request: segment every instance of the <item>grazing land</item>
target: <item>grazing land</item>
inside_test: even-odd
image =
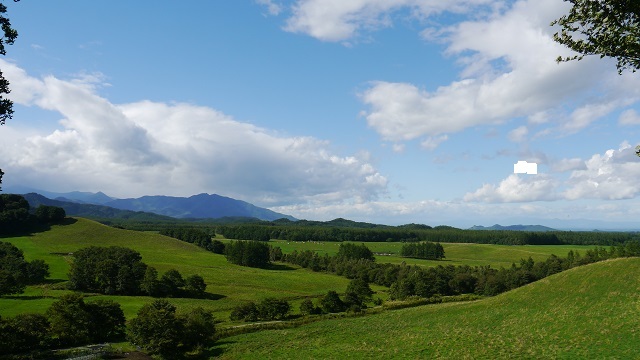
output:
[[[408,359],[427,358],[468,359],[514,358],[525,359],[556,358],[605,358],[628,359],[637,357],[640,342],[640,258],[612,260],[575,268],[498,296],[473,302],[440,304],[385,312],[365,317],[329,320],[310,324],[294,329],[262,331],[223,339],[218,347],[222,359],[277,358],[351,358],[374,359],[404,358]]]
[[[145,263],[154,267],[161,273],[174,268],[184,275],[200,274],[205,280],[210,299],[191,299],[181,298],[171,299],[179,311],[198,306],[213,311],[215,318],[227,322],[232,308],[242,301],[253,301],[268,297],[273,297],[291,300],[295,308],[295,301],[310,296],[319,296],[331,290],[343,292],[350,281],[343,277],[278,264],[271,269],[258,269],[239,266],[228,263],[224,256],[212,253],[191,244],[157,234],[117,229],[84,219],[78,218],[73,224],[53,226],[52,230],[28,236],[1,239],[10,242],[23,251],[27,260],[42,259],[50,265],[52,284],[28,287],[24,294],[0,298],[0,316],[11,316],[25,312],[42,312],[62,294],[69,291],[55,289],[60,287],[55,282],[66,281],[71,259],[70,253],[87,246],[124,246],[140,252]],[[127,318],[132,318],[143,305],[152,301],[151,297],[139,296],[113,296],[95,295],[95,297],[112,299],[121,304]]]
[[[364,244],[376,254],[386,254],[384,255],[376,255],[376,261],[380,263],[388,263],[399,264],[403,262],[412,265],[432,266],[443,265],[460,265],[479,266],[490,265],[495,268],[508,267],[513,263],[519,263],[520,259],[526,259],[531,256],[534,261],[544,261],[552,254],[564,258],[570,250],[581,252],[594,248],[594,246],[573,245],[502,245],[459,243],[442,243],[445,253],[445,260],[426,260],[400,257],[400,251],[403,243],[393,242],[368,242]],[[271,240],[270,244],[281,248],[284,253],[290,253],[295,250],[300,251],[309,250],[317,252],[321,255],[325,254],[334,255],[338,252],[339,242],[298,242],[278,240]]]

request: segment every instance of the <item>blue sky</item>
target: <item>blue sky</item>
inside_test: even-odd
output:
[[[554,220],[599,220],[639,227],[640,163],[632,151],[640,136],[640,74],[617,74],[614,61],[592,57],[579,62],[556,64],[555,57],[571,53],[552,41],[550,22],[567,11],[567,4],[560,0],[495,1],[491,0],[397,0],[195,1],[191,3],[144,1],[122,3],[66,0],[54,2],[8,2],[8,14],[20,37],[0,62],[0,68],[11,83],[16,115],[0,131],[4,191],[20,185],[51,191],[101,191],[118,198],[152,195],[188,196],[204,192],[225,195],[301,218],[323,220],[339,217],[387,224],[418,223],[464,226],[519,222],[555,224]],[[538,163],[538,175],[513,174],[513,164],[520,160]]]

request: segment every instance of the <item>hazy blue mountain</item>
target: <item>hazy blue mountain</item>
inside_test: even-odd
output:
[[[90,192],[83,192],[77,191],[62,193],[46,191],[47,190],[36,189],[20,186],[6,187],[5,192],[9,193],[20,194],[37,193],[49,199],[71,202],[76,202],[102,205],[115,199],[101,192],[94,193]]]
[[[118,199],[105,203],[105,205],[119,209],[125,210],[150,212],[177,218],[210,218],[233,217],[250,217],[270,221],[283,218],[295,221],[296,219],[291,216],[275,212],[268,209],[258,207],[246,202],[214,194],[206,194],[204,193],[186,198],[182,197],[160,196],[144,196],[139,198],[123,199]]]
[[[63,208],[68,216],[75,216],[91,218],[121,219],[153,221],[170,221],[175,219],[165,216],[152,213],[131,211],[118,209],[102,205],[64,201],[55,199],[50,199],[42,195],[34,193],[29,193],[23,195],[33,209],[41,205],[55,206]]]
[[[556,229],[540,225],[514,225],[504,226],[497,224],[489,227],[480,226],[476,225],[468,229],[471,230],[500,230],[521,231],[541,232],[548,231],[556,231]]]

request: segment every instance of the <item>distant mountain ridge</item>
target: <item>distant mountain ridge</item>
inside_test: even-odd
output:
[[[494,225],[489,227],[487,227],[476,225],[472,226],[469,230],[499,230],[522,231],[541,232],[550,231],[558,231],[552,228],[541,225],[514,225],[504,226],[497,224]]]
[[[253,218],[258,220],[271,221],[282,219],[297,221],[294,217],[256,206],[247,202],[214,194],[200,194],[189,197],[153,196],[144,196],[139,198],[121,199],[115,199],[101,192],[95,193],[81,192],[55,193],[33,189],[35,191],[30,191],[28,200],[33,207],[40,204],[58,206],[62,207],[71,215],[105,217],[129,217],[134,215],[120,213],[115,210],[137,213],[141,212],[155,214],[161,216],[182,219],[208,219],[231,218]],[[55,200],[62,203],[56,205]],[[86,206],[81,208],[81,204]]]
[[[124,210],[149,212],[179,218],[210,218],[233,217],[250,217],[262,220],[271,221],[283,218],[293,221],[298,220],[290,215],[278,213],[265,208],[258,207],[250,203],[215,194],[209,194],[203,193],[186,198],[182,197],[160,196],[144,196],[139,198],[125,199],[118,199],[105,203],[104,205]]]

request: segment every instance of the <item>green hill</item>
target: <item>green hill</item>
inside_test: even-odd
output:
[[[53,226],[51,230],[29,236],[0,239],[12,243],[23,250],[28,261],[38,258],[46,261],[50,266],[52,280],[66,281],[72,253],[80,248],[92,245],[101,246],[122,246],[131,248],[141,253],[143,262],[155,267],[161,274],[174,267],[184,276],[200,274],[208,285],[207,290],[215,300],[197,299],[170,299],[179,309],[194,306],[202,306],[213,311],[218,320],[227,321],[231,309],[240,302],[272,297],[296,300],[308,296],[319,296],[330,290],[343,292],[350,280],[342,277],[283,266],[273,270],[268,270],[242,267],[228,263],[224,256],[212,253],[191,244],[158,234],[117,229],[88,220],[79,218],[74,224],[59,226]],[[32,286],[22,296],[0,297],[0,316],[10,316],[25,312],[43,312],[64,290],[51,290],[50,287]],[[121,303],[127,317],[132,317],[142,305],[152,300],[148,297],[104,296]]]
[[[599,358],[626,359],[637,358],[640,345],[640,258],[613,260],[576,268],[504,294],[475,302],[442,304],[385,312],[373,316],[317,322],[294,329],[266,331],[226,338],[219,347],[221,357],[226,359],[273,358],[283,359],[316,358],[408,359],[435,358],[458,359],[491,359],[506,358],[529,359],[592,359]]]

